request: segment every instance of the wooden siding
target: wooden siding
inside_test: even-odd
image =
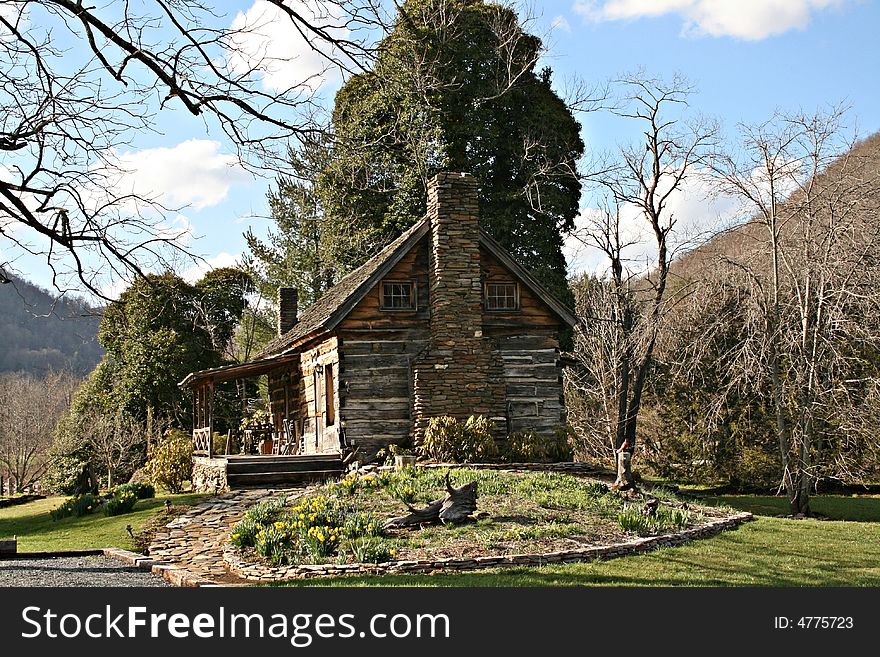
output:
[[[558,344],[555,334],[536,333],[525,335],[511,335],[497,338],[504,365],[508,427],[509,432],[533,431],[542,434],[551,433],[554,428],[565,424],[565,411]]]
[[[270,406],[276,430],[281,430],[281,420],[286,417],[296,422],[300,429],[307,454],[339,451],[340,444],[339,429],[339,367],[338,342],[335,336],[301,353],[298,366],[294,365],[274,371],[269,375]],[[335,387],[333,398],[335,408],[336,422],[330,426],[326,426],[326,411],[322,389],[326,376],[323,372],[318,376],[318,402],[316,406],[315,373],[317,366],[334,368],[333,380]]]
[[[381,308],[380,298],[383,281],[379,281],[351,311],[339,325],[338,330],[343,333],[350,329],[361,330],[398,330],[414,327],[418,328],[427,327],[429,319],[428,262],[428,240],[426,236],[417,243],[382,280],[415,283],[417,307],[415,310],[385,310]]]
[[[489,252],[481,247],[481,270],[484,296],[486,282],[514,282],[518,284],[520,306],[518,310],[510,311],[493,311],[483,310],[483,326],[488,335],[494,328],[518,328],[560,330],[561,322],[545,303],[511,273]]]
[[[353,330],[340,334],[339,344],[340,374],[341,379],[339,393],[340,419],[345,429],[346,440],[357,445],[363,457],[371,457],[381,448],[389,444],[404,444],[410,441],[412,430],[411,407],[412,392],[411,383],[411,362],[428,345],[429,335],[426,326],[411,326],[395,331],[374,332]]]

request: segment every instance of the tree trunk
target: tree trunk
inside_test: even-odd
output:
[[[617,490],[628,490],[635,487],[631,466],[632,456],[632,452],[626,446],[617,451],[616,455],[617,465],[617,477],[612,487]]]
[[[422,509],[415,509],[411,507],[408,515],[390,519],[384,524],[384,529],[398,528],[440,522],[444,524],[460,524],[466,521],[476,509],[477,489],[477,481],[471,482],[458,488],[451,488],[448,473],[446,479],[447,494],[442,498],[432,502]]]

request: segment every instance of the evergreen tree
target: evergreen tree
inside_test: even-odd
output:
[[[540,39],[523,31],[513,10],[480,0],[406,0],[391,32],[379,45],[374,71],[354,76],[338,92],[332,121],[336,142],[329,166],[323,170],[318,188],[333,226],[356,227],[367,243],[387,240],[401,233],[425,213],[426,182],[440,170],[469,171],[480,180],[481,225],[559,297],[570,303],[562,244],[578,212],[580,185],[574,166],[585,149],[579,135],[580,125],[552,88],[550,70],[534,71],[541,49]],[[365,252],[344,241],[332,244],[336,258],[351,267],[364,260]]]

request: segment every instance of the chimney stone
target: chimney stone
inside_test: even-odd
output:
[[[459,340],[480,335],[482,320],[481,280],[479,242],[479,211],[476,179],[468,173],[440,173],[429,182],[427,203],[431,232],[430,271],[430,296],[431,316],[442,321],[432,321],[432,335],[436,343],[450,345]]]
[[[298,318],[298,289],[293,287],[278,287],[278,300],[277,333],[280,336],[288,332],[297,324]]]
[[[431,229],[430,246],[430,339],[428,348],[412,362],[414,442],[420,444],[431,418],[446,415],[464,419],[472,415],[482,415],[496,422],[496,432],[503,432],[505,424],[505,388],[502,359],[494,341],[482,335],[482,288],[479,237],[479,211],[476,178],[466,173],[439,173],[428,185],[428,215]]]

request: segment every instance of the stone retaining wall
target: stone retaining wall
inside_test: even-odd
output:
[[[228,484],[226,466],[226,459],[221,459],[202,457],[193,457],[193,466],[191,480],[193,490],[197,492],[210,493],[218,493],[228,490]]]
[[[451,572],[510,566],[541,566],[549,564],[582,562],[620,557],[683,544],[692,540],[713,536],[753,519],[752,513],[741,512],[727,517],[711,520],[699,526],[676,533],[634,539],[623,543],[544,553],[486,556],[470,558],[447,558],[431,560],[406,560],[387,562],[379,564],[334,564],[283,566],[276,567],[248,562],[242,559],[240,552],[229,543],[224,548],[224,559],[230,571],[245,579],[256,581],[271,581],[315,577],[331,577],[353,574],[369,574],[380,575],[406,573],[418,573]]]

